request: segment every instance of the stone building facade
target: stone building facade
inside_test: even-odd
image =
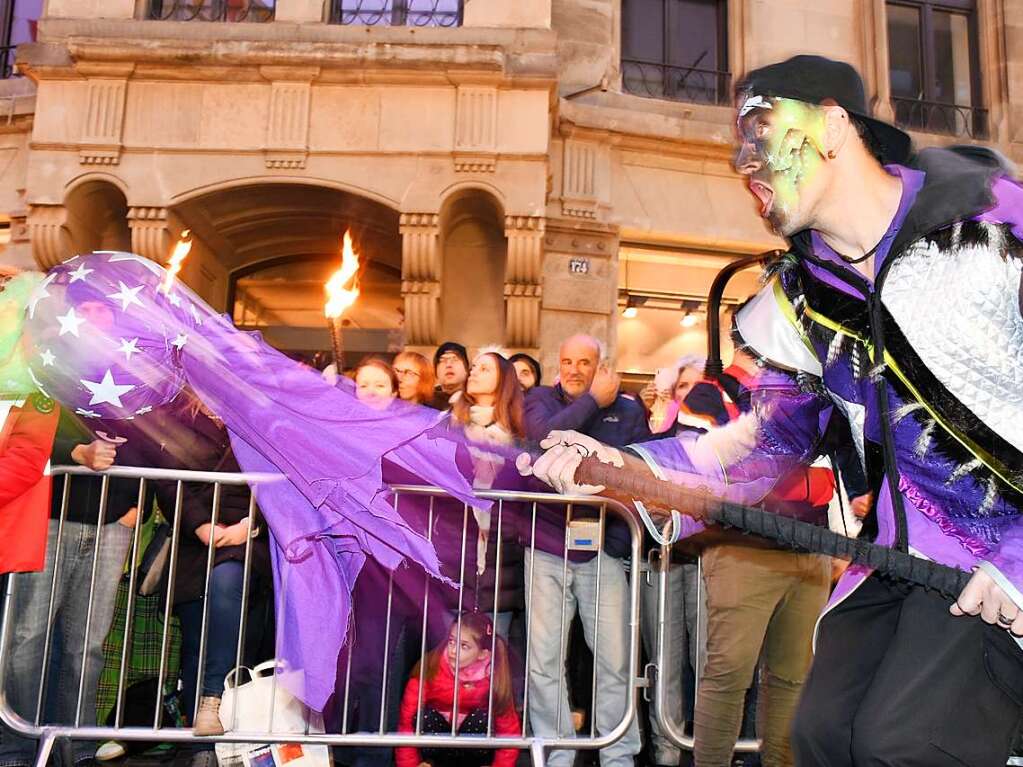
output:
[[[805,51],[850,60],[861,72],[877,114],[912,126],[917,144],[986,142],[1013,160],[1023,157],[1023,0],[949,0],[943,4],[898,0],[319,0],[35,0],[40,7],[34,42],[19,45],[16,76],[0,81],[0,220],[7,224],[0,260],[43,269],[85,249],[129,249],[163,263],[184,229],[195,243],[181,277],[210,303],[287,350],[327,349],[321,284],[337,262],[341,232],[350,230],[365,261],[362,298],[348,319],[345,342],[353,355],[408,345],[426,350],[449,337],[473,346],[494,343],[540,355],[549,370],[555,366],[558,340],[584,330],[606,339],[621,371],[643,374],[705,344],[702,300],[716,271],[730,260],[778,247],[731,166],[733,113],[729,102],[730,82],[752,67]],[[732,281],[725,298],[735,304],[756,287],[756,274],[747,270]],[[917,31],[919,66],[902,61]],[[945,77],[956,88],[952,97],[935,91]]]

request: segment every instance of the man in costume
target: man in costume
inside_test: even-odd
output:
[[[0,266],[0,573],[38,571],[43,567],[50,496],[50,480],[45,471],[50,455],[59,416],[55,403],[39,393],[29,377],[19,342],[23,320],[24,301],[39,275],[20,274],[15,270]]]
[[[931,148],[911,157],[908,136],[868,116],[861,79],[850,66],[819,57],[801,56],[751,72],[737,88],[739,149],[736,164],[759,203],[760,213],[792,245],[764,289],[739,315],[739,331],[765,364],[791,371],[802,386],[801,395],[754,407],[753,414],[699,438],[664,440],[625,450],[641,456],[640,470],[678,483],[701,486],[744,504],[760,501],[787,465],[809,459],[829,408],[844,414],[877,493],[874,513],[877,543],[973,573],[954,603],[936,593],[852,565],[841,579],[818,625],[814,661],[794,723],[792,742],[798,765],[1004,765],[1023,710],[1023,420],[1023,285],[1023,191],[992,157]],[[620,465],[628,456],[574,433],[550,434],[532,472],[561,491],[600,490],[575,484],[575,471],[585,454]]]

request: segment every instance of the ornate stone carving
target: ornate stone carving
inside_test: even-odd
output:
[[[42,269],[52,268],[73,255],[73,246],[70,233],[66,226],[67,220],[67,209],[62,205],[31,205],[27,219],[27,224],[34,259]]]
[[[462,86],[458,88],[454,162],[456,172],[493,173],[496,166],[497,125],[497,89],[492,87]]]
[[[432,213],[405,213],[400,216],[399,227],[402,238],[402,294],[404,299],[406,343],[410,345],[433,345],[438,342],[441,263],[439,249],[439,215]]]
[[[162,265],[166,264],[172,250],[171,235],[168,225],[167,209],[162,207],[138,206],[129,209],[127,216],[131,237],[132,251]]]
[[[119,164],[127,79],[116,79],[97,78],[89,80],[87,91],[87,105],[80,143],[80,163],[86,165],[114,165]]]
[[[562,195],[562,212],[564,216],[586,219],[596,219],[598,204],[598,145],[566,138],[564,145]]]
[[[267,126],[265,156],[266,167],[273,169],[304,169],[308,152],[309,110],[311,90],[311,82],[280,81],[272,83],[270,106]]]
[[[505,284],[504,289],[506,317],[505,343],[510,347],[536,349],[539,344],[539,330],[542,293],[542,264],[545,221],[542,217],[524,216],[507,216],[505,222],[505,232],[507,239],[507,250]]]

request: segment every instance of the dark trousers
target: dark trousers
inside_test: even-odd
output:
[[[821,621],[813,665],[803,691],[792,732],[792,748],[799,767],[945,767],[1005,767],[1023,712],[1023,651],[1006,631],[984,623],[979,617],[953,617],[949,612],[950,601],[936,593],[873,576]]]
[[[430,749],[420,749],[421,759],[434,767],[484,767],[492,763],[495,751],[482,749],[446,749],[442,748]],[[433,708],[425,707],[421,716],[421,729],[422,733],[451,734],[451,722],[444,716]],[[486,735],[488,719],[486,710],[474,709],[465,718],[457,730],[457,735]]]
[[[229,560],[216,566],[212,570],[209,589],[209,608],[207,618],[207,636],[205,665],[203,677],[202,696],[219,696],[223,694],[225,677],[235,665],[242,603],[243,563]],[[181,624],[182,637],[181,660],[181,674],[183,685],[182,709],[191,722],[194,707],[198,673],[204,602],[200,599],[178,604],[175,608]]]

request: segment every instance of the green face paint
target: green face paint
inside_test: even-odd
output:
[[[825,112],[822,108],[796,100],[773,97],[754,113],[740,117],[739,128],[745,156],[759,160],[763,170],[753,176],[771,185],[774,195],[771,211],[771,219],[783,219],[797,209],[800,196],[805,185],[824,164]]]
[[[30,377],[22,347],[22,332],[26,310],[31,294],[42,278],[40,274],[28,272],[13,277],[0,288],[0,398],[25,396],[37,390]]]

